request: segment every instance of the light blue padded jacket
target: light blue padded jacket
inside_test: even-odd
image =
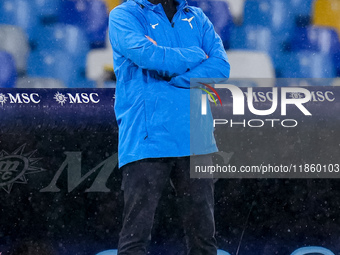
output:
[[[190,94],[195,94],[199,103],[202,90],[196,89],[190,89],[190,78],[229,78],[230,66],[220,38],[215,32],[213,26],[200,8],[188,6],[186,0],[178,0],[177,11],[170,23],[161,4],[155,5],[146,0],[129,0],[111,11],[109,21],[109,36],[113,51],[114,69],[117,79],[115,102],[115,112],[119,130],[119,141],[118,145],[119,167],[131,162],[147,158],[172,157],[178,157],[211,153],[217,150],[216,143],[213,136],[213,127],[199,129],[200,121],[195,123],[191,122],[191,130],[198,130],[199,141],[190,139]],[[212,116],[208,114],[205,118],[212,123]],[[157,46],[145,37],[151,37],[157,44]]]

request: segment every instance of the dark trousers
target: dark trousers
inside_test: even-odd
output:
[[[156,208],[162,192],[167,182],[171,179],[177,195],[177,203],[182,220],[185,232],[188,255],[217,255],[215,235],[214,210],[214,186],[213,179],[194,179],[190,178],[190,157],[180,157],[178,158],[170,158],[148,159],[142,160],[128,164],[122,167],[123,175],[123,180],[122,187],[124,191],[124,204],[123,225],[120,235],[118,247],[118,255],[143,255],[147,254],[147,246],[151,238],[151,232]],[[195,156],[198,160],[211,161],[211,155],[204,155],[202,156]]]

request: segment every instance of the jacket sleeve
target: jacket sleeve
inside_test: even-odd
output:
[[[157,71],[160,76],[165,77],[171,77],[182,74],[191,69],[199,65],[206,57],[205,53],[200,47],[178,48],[164,47],[155,45],[146,38],[145,30],[140,20],[139,20],[131,13],[121,8],[117,8],[110,12],[109,29],[109,36],[113,49],[117,50],[125,57],[130,60],[135,64],[143,69]]]
[[[169,84],[179,87],[186,88],[190,88],[190,78],[218,78],[218,82],[223,78],[229,78],[230,70],[230,66],[227,55],[224,49],[223,44],[220,38],[217,33],[216,33],[212,24],[205,14],[200,9],[200,15],[202,20],[203,26],[203,41],[202,48],[207,54],[210,57],[193,69],[181,75],[172,78]]]

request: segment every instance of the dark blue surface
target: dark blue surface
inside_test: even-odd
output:
[[[117,153],[117,128],[113,111],[114,89],[0,89],[0,98],[8,97],[6,103],[0,104],[0,160],[3,165],[8,154],[12,159],[30,157],[30,166],[44,171],[26,174],[26,183],[14,183],[10,191],[0,190],[1,215],[0,220],[0,251],[4,254],[27,241],[54,248],[61,255],[93,255],[103,250],[116,248],[120,228],[123,203],[121,186],[121,173],[113,163],[111,176],[104,183],[111,192],[85,192],[97,178],[95,173],[91,175],[70,191],[70,173],[76,175],[80,164],[82,177],[109,157]],[[303,246],[311,245],[324,246],[339,255],[340,249],[339,235],[340,191],[339,179],[219,179],[215,187],[215,213],[218,247],[234,255],[239,248],[239,255],[286,255]],[[256,165],[262,162],[275,164],[306,163],[339,163],[340,125],[339,87],[308,87],[310,91],[324,93],[331,90],[334,101],[322,101],[322,96],[316,96],[315,101],[304,104],[313,116],[305,116],[295,106],[287,107],[287,118],[296,118],[300,125],[294,129],[275,128],[265,127],[261,129],[217,127],[215,134],[220,150],[233,154],[229,163],[233,165]],[[175,195],[169,183],[165,189],[157,211],[150,250],[152,255],[184,255],[183,230],[179,218],[180,208],[176,208]],[[220,94],[224,106],[212,106],[214,116],[220,118],[233,118],[230,94]],[[60,191],[50,192],[40,192],[52,181],[65,162],[66,166],[56,183]],[[68,97],[62,106],[54,98],[58,92]],[[268,109],[271,105],[270,101],[254,104],[257,109]],[[67,153],[78,153],[78,160],[66,161]],[[79,98],[76,103],[69,103],[70,93],[74,98],[78,92]],[[254,92],[268,92],[272,88],[254,88]],[[267,118],[281,118],[279,109]],[[258,118],[246,110],[245,119]],[[9,93],[18,99],[11,103]],[[93,101],[87,100],[92,93]]]
[[[89,40],[93,46],[101,47],[105,45],[105,41],[108,24],[108,15],[106,6],[104,2],[99,0],[66,0],[61,2],[59,13],[59,21],[63,23],[76,25],[79,26],[86,31]]]

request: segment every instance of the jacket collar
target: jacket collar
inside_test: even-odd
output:
[[[161,6],[160,4],[157,5],[153,4],[147,0],[127,0],[130,1],[134,1],[139,4],[143,6],[152,10],[157,10],[162,7]],[[187,1],[185,0],[175,0],[178,4],[177,10],[179,11],[180,10],[187,6]]]

